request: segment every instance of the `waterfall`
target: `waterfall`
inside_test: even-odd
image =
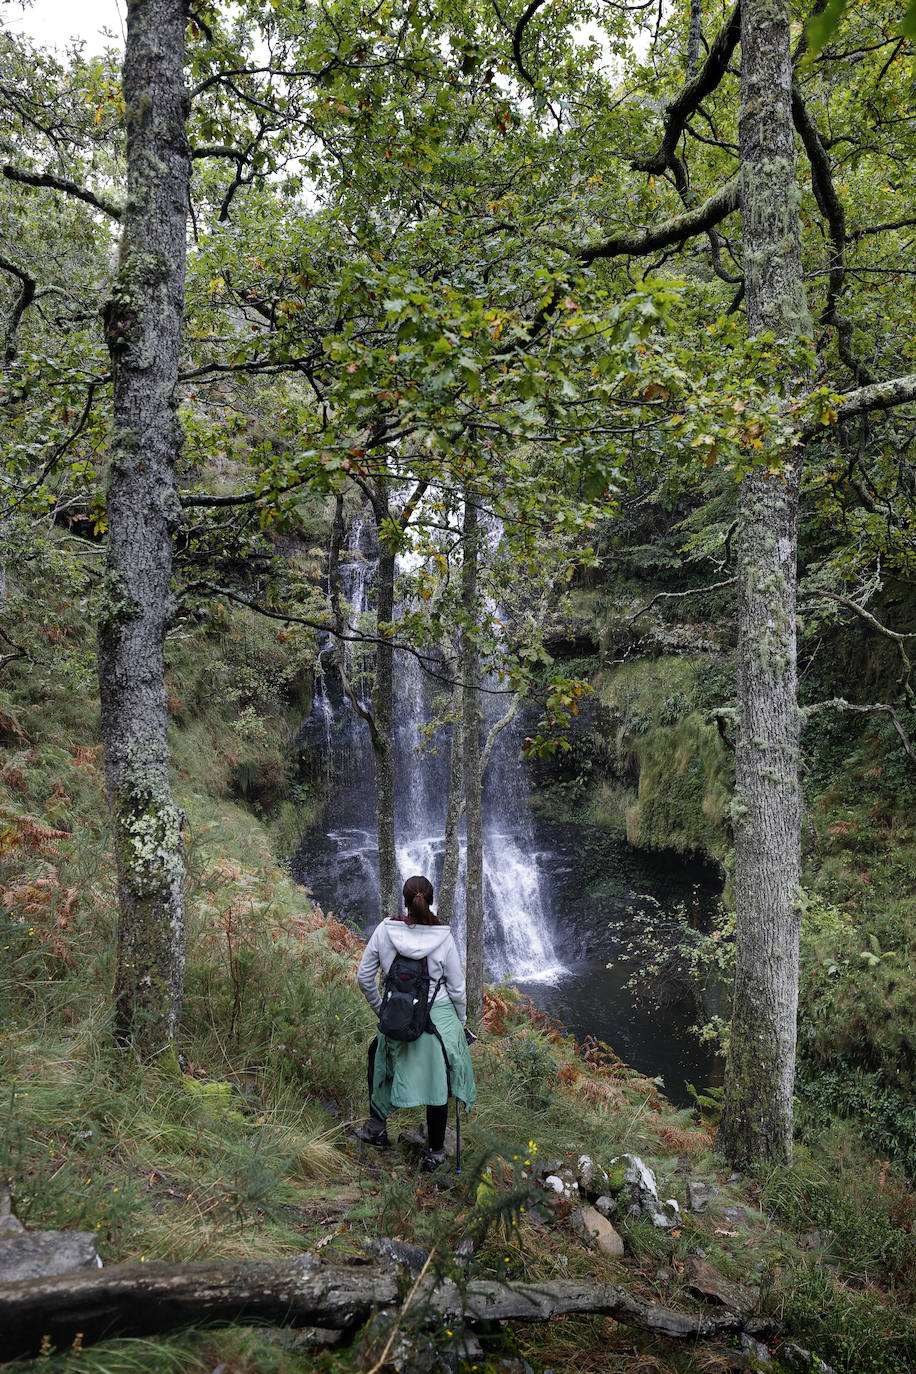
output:
[[[556,981],[565,971],[556,953],[544,902],[531,821],[526,804],[526,784],[518,730],[509,725],[496,740],[484,780],[483,814],[484,828],[485,965],[490,980]],[[334,751],[344,749],[351,754],[348,767],[331,771],[336,786],[326,812],[328,826],[322,842],[308,839],[293,864],[294,874],[314,890],[324,906],[364,926],[376,908],[378,875],[374,811],[374,766],[367,728],[322,675],[312,712],[313,739]],[[444,853],[444,821],[448,787],[450,726],[430,727],[447,686],[430,678],[413,655],[402,653],[397,660],[394,701],[397,859],[401,883],[413,873],[425,873],[437,887]],[[371,584],[377,561],[372,526],[359,520],[351,527],[347,550],[341,554],[341,581],[350,626],[357,629],[369,606]],[[464,839],[453,926],[460,950],[464,942]],[[497,691],[484,694],[485,730],[505,711],[506,697]],[[341,651],[355,691],[359,694],[358,646],[346,644]],[[398,574],[409,575],[420,559],[409,552],[399,557]]]

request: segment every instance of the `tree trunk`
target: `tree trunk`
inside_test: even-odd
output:
[[[798,986],[800,843],[799,717],[797,702],[795,607],[798,497],[801,461],[790,452],[782,476],[770,477],[758,469],[743,480],[739,498],[738,575],[738,723],[736,743],[735,840],[736,964],[731,1035],[718,1147],[734,1165],[743,1166],[753,1160],[782,1161],[790,1158]],[[748,325],[751,335],[769,329],[793,349],[811,330],[802,277],[798,190],[794,174],[789,19],[785,0],[743,0],[740,135],[742,167],[741,202]]]
[[[189,166],[186,126],[188,103],[184,80],[185,7],[181,0],[134,0],[129,6],[123,81],[127,138],[127,188],[118,274],[104,317],[115,385],[107,499],[108,547],[98,634],[104,760],[117,863],[119,908],[115,1034],[148,1058],[173,1043],[179,1030],[183,989],[184,945],[182,818],[170,795],[163,643],[171,612],[172,532],[181,518],[175,474],[182,441],[175,394],[182,326]]]
[[[84,1346],[115,1336],[139,1337],[165,1333],[188,1325],[201,1326],[240,1321],[353,1330],[365,1323],[374,1311],[400,1308],[403,1292],[398,1269],[373,1266],[332,1267],[320,1263],[309,1253],[278,1261],[217,1260],[183,1264],[133,1263],[7,1285],[0,1288],[0,1328],[4,1332],[3,1359],[37,1355],[46,1336],[60,1350],[70,1349],[78,1333]],[[442,1327],[444,1318],[478,1324],[509,1319],[543,1321],[567,1312],[594,1312],[666,1337],[696,1340],[745,1331],[763,1339],[780,1330],[774,1320],[718,1311],[710,1315],[681,1313],[641,1300],[620,1286],[572,1279],[507,1286],[495,1281],[471,1280],[463,1293],[455,1283],[427,1278],[419,1287],[410,1317],[431,1328]]]
[[[440,920],[450,924],[454,914],[454,903],[460,859],[459,829],[463,808],[462,719],[463,690],[460,681],[460,664],[457,655],[451,655],[446,659],[450,670],[457,682],[453,691],[449,781],[444,830],[444,853],[436,909]]]
[[[394,816],[395,778],[393,740],[393,697],[394,651],[386,636],[392,623],[394,604],[395,553],[390,546],[386,547],[383,536],[384,523],[389,517],[388,497],[384,492],[373,505],[379,541],[379,557],[377,577],[377,619],[379,642],[376,647],[376,671],[373,701],[374,730],[372,736],[376,770],[376,808],[380,885],[380,918],[396,914],[399,909],[399,899]]]
[[[689,83],[695,76],[699,66],[699,55],[702,36],[702,0],[691,0],[691,4],[686,57],[686,78]]]
[[[468,1020],[475,1025],[482,1014],[483,998],[483,945],[484,939],[481,738],[482,717],[480,704],[478,651],[473,631],[476,619],[477,578],[479,543],[477,509],[468,499],[465,504],[461,584],[463,616],[461,656],[463,686],[462,699],[462,759],[466,820],[466,963]]]

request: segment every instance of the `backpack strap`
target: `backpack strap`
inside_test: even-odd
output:
[[[450,1065],[444,1042],[428,1010],[426,1031],[434,1035],[438,1041],[442,1050],[447,1082],[447,1097],[452,1097],[451,1076]],[[441,985],[446,981],[444,971],[437,983],[432,996],[429,1000],[428,1007],[432,1008],[436,996]]]

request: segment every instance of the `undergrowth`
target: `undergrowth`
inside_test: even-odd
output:
[[[278,868],[269,827],[272,801],[288,782],[289,712],[309,685],[306,643],[289,659],[275,635],[227,615],[185,631],[168,646],[176,793],[188,816],[188,955],[180,1074],[139,1067],[112,1048],[109,1006],[116,911],[94,697],[85,668],[91,651],[78,611],[61,604],[58,651],[75,657],[66,673],[13,664],[0,699],[0,955],[0,1183],[9,1183],[14,1211],[29,1228],[73,1228],[95,1232],[104,1260],[282,1257],[321,1245],[325,1256],[360,1254],[371,1236],[391,1235],[437,1251],[448,1264],[460,1237],[473,1232],[478,1242],[470,1273],[483,1278],[597,1278],[625,1285],[645,1300],[696,1311],[686,1274],[688,1256],[698,1248],[729,1277],[761,1289],[761,1302],[782,1311],[797,1337],[846,1374],[889,1374],[916,1364],[915,1200],[883,1137],[841,1120],[826,1128],[823,1110],[875,1089],[873,1061],[847,1080],[827,1077],[800,1119],[801,1147],[793,1167],[736,1182],[713,1156],[713,1132],[595,1041],[578,1045],[509,987],[489,990],[480,1042],[473,1049],[479,1105],[462,1124],[465,1170],[446,1187],[421,1175],[409,1150],[381,1157],[355,1147],[347,1127],[365,1111],[365,1052],[375,1024],[354,982],[360,943],[351,930],[325,916]],[[891,1019],[910,987],[906,942],[911,899],[899,889],[873,945],[850,934],[899,880],[909,829],[883,813],[868,823],[868,875],[850,908],[842,884],[865,850],[853,852],[837,795],[823,811],[824,849],[818,901],[806,940],[807,995],[822,1021],[806,1051],[833,1071],[848,1048],[839,1033],[852,1006],[863,1019],[884,998],[889,1016],[874,1020],[867,1052],[908,1072],[909,1042],[890,1038]],[[194,1374],[223,1365],[237,1374],[291,1374],[294,1369],[350,1370],[359,1364],[360,1350],[295,1353],[272,1333],[234,1327],[48,1355],[41,1368],[100,1374]],[[532,1190],[537,1162],[572,1168],[583,1150],[605,1166],[624,1151],[639,1154],[657,1170],[662,1195],[679,1198],[683,1224],[665,1233],[622,1211],[615,1218],[627,1247],[623,1259],[609,1260],[582,1244],[567,1199],[547,1206]],[[702,1371],[724,1352],[669,1347],[602,1318],[575,1317],[541,1326],[510,1328],[486,1349],[489,1359],[521,1355],[540,1369]],[[690,1177],[716,1182],[721,1206],[743,1206],[748,1221],[688,1211],[686,1185]],[[899,1140],[908,1078],[901,1077],[901,1097],[873,1118]],[[675,734],[687,718],[675,685],[656,703]],[[815,991],[817,961],[833,1001]],[[296,671],[270,686],[278,661]],[[405,1112],[394,1128],[418,1123],[423,1113]],[[862,810],[851,807],[850,824],[865,825]]]

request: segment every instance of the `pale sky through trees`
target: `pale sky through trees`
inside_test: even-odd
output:
[[[126,20],[126,0],[36,0],[25,8],[16,0],[7,0],[0,7],[0,20],[5,28],[17,33],[25,33],[42,45],[61,48],[73,37],[85,39],[87,55],[99,52],[114,40],[120,48]],[[109,30],[116,38],[105,40],[100,36],[103,29]]]

